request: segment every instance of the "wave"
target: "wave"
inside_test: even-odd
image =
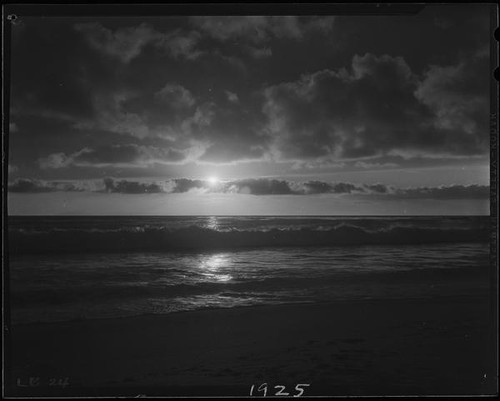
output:
[[[338,246],[349,245],[393,245],[466,242],[488,242],[490,233],[485,227],[463,228],[437,228],[390,225],[376,229],[369,229],[347,224],[340,224],[334,227],[283,229],[273,228],[266,230],[220,230],[194,226],[173,229],[146,227],[129,228],[110,230],[84,229],[55,229],[40,231],[18,229],[9,231],[9,251],[14,254],[35,253],[141,252],[145,251],[166,252],[172,251],[278,247]]]
[[[362,293],[367,296],[383,288],[389,288],[391,293],[398,290],[394,286],[406,292],[411,288],[415,291],[438,284],[455,280],[470,282],[480,279],[488,283],[489,264],[479,261],[477,265],[464,267],[422,268],[413,270],[367,271],[335,272],[334,268],[326,275],[315,277],[269,277],[257,280],[218,283],[211,282],[180,283],[166,286],[158,283],[150,283],[146,285],[110,285],[99,283],[81,286],[68,284],[60,287],[30,288],[17,288],[11,294],[11,303],[14,308],[49,307],[71,308],[94,305],[99,309],[113,304],[125,307],[134,306],[149,309],[157,304],[167,307],[180,303],[195,303],[199,299],[207,300],[211,299],[234,306],[232,302],[261,301],[266,302],[303,299],[314,301],[332,299],[351,294],[356,297]]]

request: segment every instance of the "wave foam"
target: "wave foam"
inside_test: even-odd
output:
[[[121,252],[197,250],[276,247],[360,245],[388,244],[392,245],[465,242],[483,242],[489,240],[489,230],[482,228],[459,229],[455,228],[420,228],[404,226],[389,226],[371,230],[353,225],[343,224],[329,229],[321,228],[280,229],[274,228],[267,230],[231,230],[221,231],[208,228],[192,226],[173,230],[145,227],[140,229],[94,230],[76,229],[40,231],[13,230],[9,232],[9,250],[14,253],[89,252]]]

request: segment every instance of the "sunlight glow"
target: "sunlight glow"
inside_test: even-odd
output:
[[[212,176],[208,178],[208,181],[211,186],[216,185],[219,181],[217,177],[216,176]]]

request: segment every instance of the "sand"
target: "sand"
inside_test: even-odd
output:
[[[54,323],[17,325],[10,329],[12,344],[8,347],[7,372],[13,375],[7,379],[6,395],[98,396],[107,395],[198,395],[249,396],[252,384],[256,395],[258,386],[268,383],[267,395],[274,395],[279,389],[275,385],[284,385],[287,393],[297,395],[296,384],[308,384],[303,395],[464,395],[496,393],[495,330],[492,324],[491,302],[486,298],[447,298],[428,300],[392,300],[345,302],[308,305],[303,304],[185,312],[161,316],[149,316]]]

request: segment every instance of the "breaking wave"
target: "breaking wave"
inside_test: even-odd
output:
[[[241,230],[237,229],[221,230],[195,226],[191,226],[174,229],[154,227],[130,227],[118,229],[59,229],[33,230],[17,229],[9,230],[9,249],[11,253],[92,252],[135,252],[152,251],[165,252],[183,250],[203,250],[275,247],[288,247],[354,245],[368,245],[385,244],[389,245],[467,242],[483,242],[488,241],[490,233],[485,227],[465,228],[437,228],[391,225],[369,229],[351,224],[340,224],[334,227],[298,228],[275,228],[259,230]]]

